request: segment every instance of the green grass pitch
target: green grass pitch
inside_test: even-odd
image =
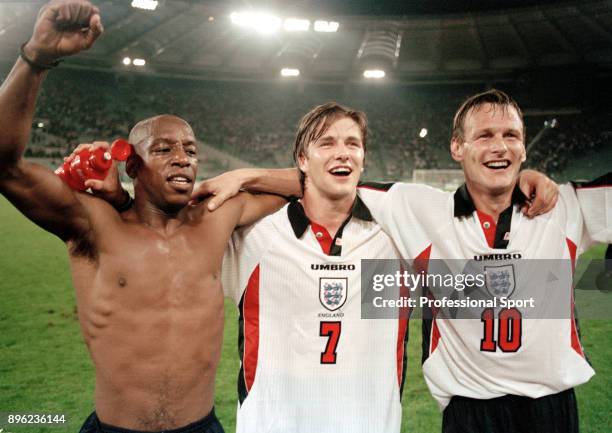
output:
[[[93,369],[81,337],[75,313],[75,301],[68,269],[67,253],[62,242],[38,228],[18,213],[4,198],[0,198],[0,267],[2,279],[0,285],[0,413],[65,413],[69,422],[65,427],[43,428],[4,427],[4,432],[75,432],[93,408]],[[578,388],[578,397],[582,432],[589,433],[612,431],[612,344],[612,320],[581,321],[584,345],[597,374],[589,383]],[[441,416],[423,381],[420,366],[420,323],[415,320],[410,323],[409,361],[403,399],[403,417],[402,432],[428,433],[440,431]],[[227,432],[234,431],[236,403],[236,380],[239,363],[237,353],[237,318],[235,308],[230,302],[226,302],[226,325],[222,359],[217,378],[216,395],[216,410]],[[604,249],[600,247],[588,252],[594,257],[602,257]]]

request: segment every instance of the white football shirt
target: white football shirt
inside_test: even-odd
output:
[[[368,210],[358,198],[351,215],[333,240],[324,228],[307,219],[300,204],[295,202],[253,225],[235,233],[225,259],[223,275],[226,294],[234,299],[240,310],[239,344],[241,367],[238,383],[239,397],[236,432],[321,433],[399,433],[401,424],[401,407],[400,398],[405,369],[406,319],[368,320],[361,318],[361,258],[395,259],[399,257],[390,239],[372,219]]]
[[[484,261],[496,266],[510,266],[509,256],[524,261],[531,259],[567,259],[568,267],[593,241],[612,242],[612,189],[605,177],[598,182],[576,188],[566,184],[560,187],[559,202],[550,213],[531,219],[526,218],[514,204],[501,215],[497,223],[489,216],[476,210],[464,186],[454,194],[443,192],[426,186],[405,184],[362,186],[358,192],[371,211],[374,218],[394,240],[403,257],[420,259],[430,262],[435,259],[469,259]],[[425,348],[423,369],[428,388],[443,409],[454,395],[485,399],[511,394],[535,398],[559,392],[588,381],[594,372],[586,359],[580,342],[574,317],[571,278],[557,280],[566,284],[558,292],[567,299],[567,319],[522,319],[518,316],[497,316],[499,311],[483,313],[482,320],[440,319],[424,322]],[[515,275],[516,291],[528,292],[533,283],[528,276]],[[521,196],[515,192],[512,203],[519,203]]]

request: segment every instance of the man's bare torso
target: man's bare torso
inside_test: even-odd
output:
[[[235,225],[220,213],[211,214],[200,209],[191,209],[188,222],[160,229],[139,222],[133,209],[120,216],[108,205],[94,199],[85,198],[94,229],[89,240],[82,245],[71,245],[71,265],[82,333],[96,368],[96,410],[103,423],[139,430],[159,430],[179,427],[205,416],[213,407],[215,374],[220,356],[223,326],[223,294],[219,276],[224,248]]]

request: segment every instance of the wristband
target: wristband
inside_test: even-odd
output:
[[[20,56],[28,65],[34,69],[39,70],[48,70],[56,67],[60,64],[61,60],[58,60],[51,63],[46,64],[37,62],[27,57],[24,51],[24,48],[27,42],[22,44],[20,50]]]

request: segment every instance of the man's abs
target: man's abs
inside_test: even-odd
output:
[[[96,264],[85,258],[71,258],[74,284],[77,292],[78,313],[83,335],[96,369],[96,410],[102,422],[127,428],[141,430],[158,430],[175,428],[192,422],[209,413],[213,405],[215,372],[219,361],[223,329],[223,295],[213,254],[203,253],[197,261],[192,251],[173,248],[168,251],[154,247],[141,257],[137,257],[142,248],[129,246],[113,254],[100,254]]]

